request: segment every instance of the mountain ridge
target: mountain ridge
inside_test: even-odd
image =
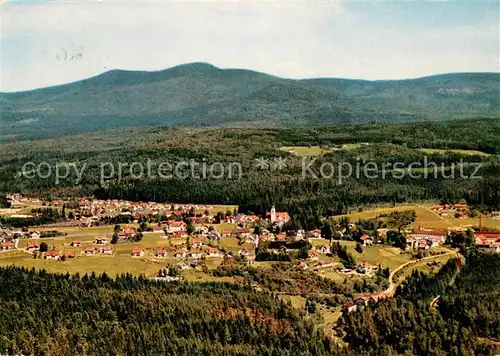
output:
[[[377,121],[397,122],[452,119],[479,116],[500,116],[500,73],[448,73],[412,79],[371,81],[359,79],[333,78],[288,79],[245,69],[222,69],[206,62],[193,62],[158,71],[136,71],[116,69],[80,81],[26,91],[0,94],[0,139],[7,137],[34,137],[91,131],[113,127],[155,125],[206,127],[231,126],[258,126],[281,127],[326,126],[342,123]]]
[[[451,72],[432,74],[422,76],[397,79],[369,79],[341,77],[333,77],[323,76],[317,77],[293,78],[283,77],[251,69],[237,68],[222,68],[207,62],[188,62],[171,67],[155,70],[114,69],[108,70],[93,76],[87,77],[74,81],[42,87],[24,90],[10,91],[0,91],[0,95],[9,95],[25,93],[56,88],[87,81],[115,73],[132,74],[136,73],[153,74],[157,74],[173,70],[177,71],[183,68],[193,68],[205,66],[208,68],[212,67],[216,71],[236,72],[241,71],[268,76],[291,81],[326,81],[330,80],[372,83],[407,82],[435,78],[453,76],[497,76],[497,81],[500,82],[500,72]]]

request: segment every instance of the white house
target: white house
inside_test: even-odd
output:
[[[360,239],[363,246],[369,246],[373,245],[373,241],[372,237],[371,237],[367,235],[362,235]]]

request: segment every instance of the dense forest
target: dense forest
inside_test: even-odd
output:
[[[432,277],[419,272],[409,276],[398,290],[396,298],[380,301],[363,310],[344,314],[338,330],[355,354],[382,355],[394,355],[398,354],[413,355],[491,355],[500,353],[500,348],[497,342],[500,336],[500,257],[495,254],[477,254],[471,251],[463,268],[458,272],[460,264],[454,259],[445,264],[439,273]]]
[[[244,129],[176,129],[164,127],[123,130],[39,140],[0,144],[2,152],[0,171],[0,192],[14,191],[42,195],[49,197],[83,194],[100,198],[116,198],[147,201],[225,204],[238,204],[243,211],[262,214],[274,204],[280,210],[286,210],[305,228],[319,227],[322,217],[344,213],[364,205],[386,203],[432,200],[447,202],[465,201],[483,209],[500,210],[500,119],[473,119],[435,123],[343,125],[319,129],[260,130]],[[136,177],[133,171],[125,169],[119,177],[116,168],[120,162],[151,164],[154,170],[163,162],[175,163],[192,161],[209,165],[219,161],[225,168],[235,162],[242,166],[231,176],[201,178],[199,168],[194,174],[188,169],[186,178]],[[356,166],[376,165],[376,179],[354,172],[351,176],[341,179],[340,169],[331,176],[320,175],[322,165],[330,165],[335,168],[347,163]],[[33,162],[32,168],[43,161],[54,171],[58,166],[63,172],[68,169],[68,176],[56,181],[54,174],[41,178],[29,179],[22,174],[23,164]],[[301,157],[279,149],[285,146],[315,146],[325,149],[325,154],[312,157]],[[267,159],[269,169],[263,169],[256,166],[257,159]],[[277,170],[273,165],[279,157],[285,161],[285,166]],[[431,167],[427,171],[423,168],[411,169],[410,163]],[[341,145],[365,143],[369,144],[345,149]],[[390,168],[400,162],[404,169]],[[80,178],[74,169],[84,169]],[[390,165],[382,177],[384,164]],[[115,175],[111,175],[111,165],[115,168]],[[408,173],[420,174],[416,179]],[[456,150],[475,150],[463,153]],[[474,173],[481,178],[470,178]],[[27,171],[29,177],[36,172]]]
[[[354,312],[344,312],[335,331],[347,344],[341,345],[326,337],[304,310],[298,310],[269,293],[252,290],[249,285],[256,283],[270,290],[283,291],[283,285],[288,285],[287,293],[317,292],[309,298],[322,304],[325,297],[337,307],[347,299],[342,287],[305,273],[292,285],[292,271],[284,265],[266,273],[257,269],[226,266],[213,272],[220,276],[237,276],[247,278],[246,284],[161,282],[124,275],[114,279],[105,275],[60,275],[14,267],[0,268],[0,306],[2,313],[0,320],[0,354],[167,354],[204,355],[384,355],[492,355],[500,351],[494,341],[500,339],[500,287],[500,257],[494,254],[478,254],[470,251],[464,264],[452,258],[434,277],[416,272],[409,276],[398,290],[395,298],[382,299]]]
[[[10,267],[0,269],[0,307],[2,314],[0,321],[0,354],[43,354],[47,355],[76,354],[225,355],[330,355],[341,354],[346,351],[340,349],[298,311],[275,297],[233,284],[220,284],[216,283],[194,284],[157,282],[125,275],[112,280],[105,275],[75,276],[49,274],[45,272]]]

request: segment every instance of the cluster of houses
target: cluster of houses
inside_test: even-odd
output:
[[[11,250],[16,248],[17,239],[15,238],[16,234],[13,232],[6,230],[0,230],[0,252]]]
[[[0,251],[5,251],[12,250],[17,248],[14,242],[13,241],[5,240],[0,243]]]
[[[318,271],[323,269],[330,268],[337,266],[338,264],[332,261],[328,260],[325,260],[316,262],[313,268],[314,271]]]
[[[109,200],[89,199],[85,197],[79,197],[76,201],[78,205],[77,212],[78,215],[84,217],[97,217],[101,215],[116,214],[125,213],[135,215],[146,213],[152,215],[169,215],[173,213],[180,215],[187,211],[196,210],[208,210],[214,207],[209,205],[177,204],[169,204],[153,202],[134,202],[123,200]],[[64,200],[55,200],[51,202],[53,206],[62,206],[68,202]]]
[[[89,256],[96,255],[113,255],[113,247],[108,243],[108,239],[104,237],[99,237],[94,240],[94,245],[86,247],[85,249],[81,251],[81,255]],[[76,258],[76,250],[68,250],[62,251],[54,248],[54,249],[44,252],[43,256],[46,259],[51,259],[58,260],[62,258]],[[36,241],[28,241],[26,247],[26,251],[33,253],[39,252],[40,244]],[[72,247],[79,247],[83,244],[80,239],[72,239],[69,245]]]
[[[343,311],[348,313],[353,312],[358,310],[362,310],[371,303],[374,303],[383,298],[376,295],[371,295],[369,296],[360,296],[356,298],[352,301],[346,302],[343,306]]]
[[[40,199],[36,198],[23,196],[22,194],[13,193],[11,194],[6,194],[6,197],[7,201],[12,209],[16,209],[25,207],[27,205],[33,206],[34,205],[42,205],[42,201]]]
[[[448,231],[440,231],[422,230],[418,229],[406,234],[406,251],[417,250],[426,250],[444,243],[449,233]],[[371,236],[365,234],[361,236],[359,241],[363,247],[374,245],[374,243],[381,242],[375,238]],[[381,228],[376,231],[377,236],[382,237],[386,237],[387,233],[392,230],[388,228]]]
[[[9,240],[13,240],[19,238],[39,239],[42,235],[41,232],[36,230],[32,231],[23,231],[19,229],[12,230],[6,229],[0,229],[0,241]],[[61,232],[61,236],[63,235]]]
[[[445,240],[449,233],[448,231],[431,231],[417,230],[412,233],[407,234],[406,245],[406,250],[427,250],[433,247],[444,244]]]
[[[476,248],[481,251],[485,252],[500,253],[500,232],[480,232],[482,231],[474,233],[474,235]]]
[[[121,242],[128,241],[133,239],[137,236],[138,232],[136,228],[130,227],[126,226],[128,227],[123,228],[119,231],[117,233],[118,241]]]
[[[256,247],[262,241],[276,241],[285,242],[291,240],[296,241],[316,239],[322,239],[321,232],[319,229],[307,231],[300,229],[296,231],[273,233],[266,229],[262,229],[259,234],[254,234],[248,229],[236,229],[231,231],[223,232],[223,236],[231,237],[230,236],[241,238],[245,237],[247,242],[253,243]]]
[[[202,248],[194,245],[188,248],[184,246],[178,247],[174,250],[170,250],[166,248],[162,247],[156,248],[154,252],[154,258],[166,258],[169,254],[176,258],[181,259],[191,259],[195,260],[204,258],[205,257],[222,257],[223,253],[216,247],[212,247],[206,246]],[[146,254],[146,249],[139,247],[134,247],[131,252],[131,257],[144,257]]]
[[[441,216],[446,217],[466,218],[470,216],[470,212],[469,207],[465,204],[442,204],[431,207],[431,211],[432,210]]]
[[[143,215],[154,216],[161,216],[169,219],[165,226],[158,226],[154,228],[153,232],[159,232],[164,231],[169,234],[183,235],[186,230],[186,226],[184,222],[180,221],[185,213],[190,213],[197,212],[197,215],[191,217],[192,224],[201,224],[224,223],[236,224],[240,226],[257,223],[261,219],[258,215],[235,214],[224,214],[217,216],[208,213],[214,209],[213,205],[173,204],[167,204],[152,202],[133,202],[121,200],[93,200],[81,197],[76,200],[77,206],[75,210],[75,221],[70,222],[86,226],[90,226],[98,221],[102,217],[118,215],[130,215],[133,222],[138,222]],[[271,211],[267,213],[266,218],[270,223],[278,226],[282,226],[291,220],[288,212],[281,212],[272,207]],[[51,205],[59,207],[69,203],[63,200],[53,200]]]
[[[134,202],[123,200],[107,200],[89,199],[85,197],[81,197],[76,200],[76,207],[74,207],[75,201],[71,201],[71,206],[75,213],[75,219],[85,224],[90,225],[99,221],[101,217],[107,217],[119,215],[129,215],[132,222],[138,222],[142,216],[159,216],[174,220],[180,218],[186,213],[190,213],[197,212],[197,216],[192,218],[193,223],[203,222],[206,223],[213,223],[214,216],[205,213],[213,210],[214,206],[210,205],[188,204],[171,204],[152,202]],[[223,215],[222,222],[237,223],[238,218]],[[69,202],[64,200],[53,200],[52,205],[58,207],[69,204]]]
[[[234,237],[245,240],[256,245],[261,241],[285,241],[292,236],[282,232],[282,233],[275,234],[266,229],[262,229],[258,235],[254,234],[254,229],[246,226],[254,226],[261,218],[255,215],[237,214],[236,216],[228,215],[221,219],[220,223],[236,224],[237,228],[223,230],[221,233],[211,226],[204,217],[191,217],[190,219],[193,224],[194,229],[191,234],[212,240],[218,240],[222,237]],[[164,223],[153,226],[143,233],[159,233],[164,232],[166,237],[181,238],[186,238],[189,236],[187,223],[179,218],[175,219],[170,219]],[[276,212],[274,206],[267,215],[267,220],[276,226],[281,226],[290,221],[290,216],[285,212]],[[320,238],[321,234],[320,230],[315,230],[306,233],[304,230],[299,230],[293,236],[298,240],[306,238]]]
[[[449,231],[428,231],[418,230],[407,235],[407,249],[414,249],[427,250],[433,247],[444,244],[449,233]],[[475,244],[479,251],[500,253],[500,232],[495,232],[477,231],[479,232],[474,232]]]
[[[45,259],[49,259],[60,260],[64,255],[64,258],[75,258],[76,254],[76,252],[72,250],[66,250],[62,252],[59,250],[54,249],[46,252],[45,253],[44,257]]]
[[[369,263],[364,261],[359,264],[354,268],[353,269],[349,268],[342,268],[338,269],[338,272],[345,274],[353,274],[370,275],[379,270],[379,266],[375,266],[370,264]]]
[[[318,261],[314,264],[313,269],[315,271],[319,271],[328,268],[337,267],[340,273],[349,274],[353,273],[362,274],[370,274],[375,271],[379,269],[379,267],[370,265],[368,262],[361,262],[355,269],[345,268],[341,268],[339,263],[334,262],[330,260],[319,260],[319,254],[330,254],[330,245],[324,245],[317,248],[312,248],[309,252],[309,260],[314,261]],[[298,266],[299,269],[305,270],[310,269],[308,265],[304,263],[300,263]]]

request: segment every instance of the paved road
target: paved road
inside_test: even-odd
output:
[[[439,295],[433,299],[430,303],[430,307],[433,308],[434,308],[441,297],[441,295]]]
[[[396,290],[398,284],[393,281],[395,275],[401,270],[408,266],[422,261],[434,259],[453,254],[457,254],[458,250],[454,250],[443,254],[425,257],[418,260],[413,260],[403,264],[399,266],[390,273],[389,280],[389,287],[385,290],[376,294],[372,295],[375,299],[380,298],[392,297]]]

